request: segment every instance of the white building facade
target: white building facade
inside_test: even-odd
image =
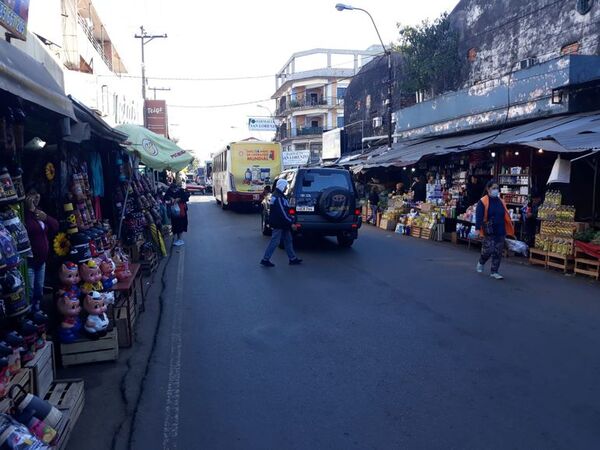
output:
[[[298,162],[298,155],[304,155],[308,163],[319,163],[322,157],[322,138],[323,132],[344,126],[344,93],[353,76],[376,55],[380,54],[381,48],[364,50],[351,50],[317,49],[294,53],[276,76],[276,90],[272,97],[276,102],[276,118],[279,125],[275,139],[281,143],[284,153],[292,151],[296,157],[292,159]]]
[[[38,37],[32,39],[40,41],[44,44],[48,53],[52,54],[62,69],[66,93],[72,96],[99,114],[108,123],[113,126],[126,123],[143,125],[143,103],[140,80],[127,76],[127,70],[104,24],[94,6],[94,2],[90,0],[31,0],[29,15],[29,31]]]

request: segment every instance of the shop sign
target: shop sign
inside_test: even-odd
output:
[[[322,153],[322,157],[324,160],[339,159],[341,155],[341,137],[342,129],[338,128],[327,132],[323,133],[322,145],[323,145]]]
[[[270,118],[250,117],[248,120],[248,127],[250,131],[270,131],[274,132],[278,130],[277,129],[274,119]]]
[[[28,18],[29,4],[29,0],[0,0],[0,25],[1,25],[17,38],[22,40],[26,40],[26,35]]]
[[[286,151],[282,153],[283,165],[285,167],[293,167],[300,166],[308,164],[310,157],[310,150],[294,150],[290,151]]]
[[[167,137],[168,133],[167,108],[165,100],[145,100],[145,120],[146,128],[157,134]]]

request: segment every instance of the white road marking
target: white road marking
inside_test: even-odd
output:
[[[175,297],[171,307],[173,311],[170,339],[171,343],[170,350],[169,372],[168,379],[166,396],[165,417],[163,429],[163,450],[173,450],[177,449],[177,443],[179,424],[180,390],[182,335],[182,304],[185,252],[182,248],[179,255],[178,270],[175,289]]]

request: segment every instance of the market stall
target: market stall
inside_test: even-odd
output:
[[[72,104],[44,66],[4,41],[0,41],[0,172],[0,433],[4,439],[30,441],[30,448],[64,448],[84,402],[83,380],[60,381],[55,379],[56,373],[52,338],[57,336],[53,321],[54,303],[48,289],[51,285],[53,268],[52,238],[61,227],[60,218],[63,187],[56,179],[60,166],[63,138],[70,134],[70,124],[77,123]]]

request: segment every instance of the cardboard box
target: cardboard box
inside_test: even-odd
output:
[[[379,226],[382,229],[388,231],[394,231],[396,227],[397,222],[393,220],[383,219],[381,219]]]

